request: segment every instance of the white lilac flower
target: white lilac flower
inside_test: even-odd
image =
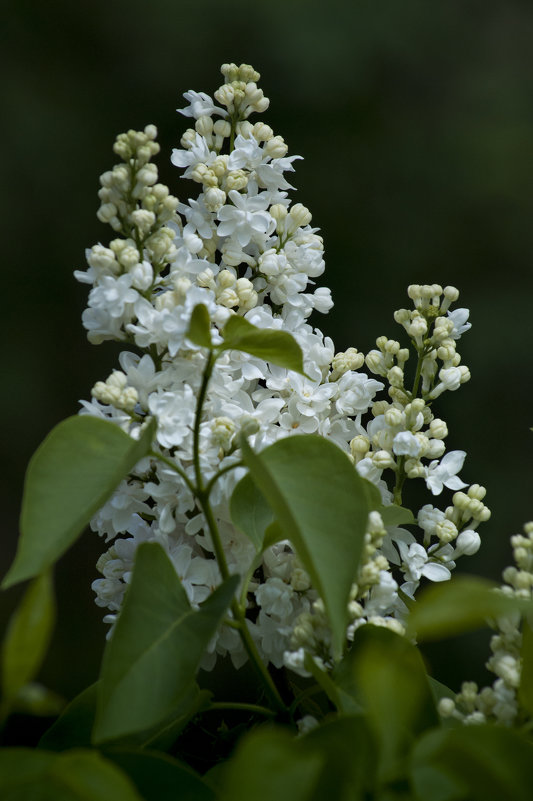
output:
[[[453,329],[450,336],[455,340],[459,340],[460,336],[471,328],[471,323],[467,322],[469,317],[469,310],[465,308],[459,308],[447,314],[449,320],[451,320],[453,324]]]
[[[433,494],[466,486],[457,476],[464,462],[463,450],[443,455],[446,424],[435,419],[422,397],[412,397],[404,386],[403,366],[409,353],[399,343],[381,336],[365,363],[376,378],[360,371],[365,357],[353,348],[337,356],[333,342],[306,321],[314,310],[326,314],[332,307],[330,288],[313,285],[325,267],[323,244],[307,207],[290,201],[286,176],[299,156],[289,156],[284,141],[267,126],[248,123],[248,114],[266,109],[268,103],[254,82],[260,77],[250,66],[223,65],[226,82],[213,96],[189,90],[182,114],[196,121],[170,159],[196,182],[198,196],[180,204],[157,179],[155,127],[118,136],[115,149],[125,162],[102,176],[100,218],[114,230],[109,247],[99,244],[87,251],[88,271],[76,271],[76,278],[92,287],[83,319],[90,341],[121,340],[145,352],[120,354],[120,387],[103,384],[102,395],[82,404],[82,412],[110,420],[136,439],[147,416],[157,420],[157,447],[178,469],[146,457],[94,517],[90,525],[113,543],[97,564],[102,577],[93,583],[97,604],[110,610],[105,619],[113,625],[132,574],[137,546],[144,541],[159,542],[169,556],[193,606],[204,601],[221,580],[209,529],[191,486],[195,483],[194,427],[197,397],[207,352],[187,338],[192,311],[201,302],[207,310],[213,344],[221,344],[223,326],[235,314],[258,328],[289,332],[301,347],[306,377],[239,351],[224,351],[214,365],[199,423],[199,464],[206,482],[223,469],[209,498],[229,570],[244,577],[256,558],[253,544],[230,522],[229,503],[235,484],[243,477],[237,433],[246,430],[251,446],[258,451],[284,437],[312,433],[328,438],[346,453],[360,475],[377,485],[384,506],[399,502],[395,479],[401,463],[410,471],[404,478],[422,477]],[[417,533],[393,526],[366,533],[370,543],[359,572],[369,581],[353,601],[357,614],[347,630],[347,638],[368,621],[402,632],[407,609],[398,597],[398,586],[413,596],[422,578],[435,581],[448,579],[456,556],[474,552],[478,542],[474,529],[458,530],[441,511],[427,504],[419,511]],[[303,661],[308,652],[321,669],[330,666],[331,635],[321,600],[288,540],[267,549],[249,586],[247,625],[264,661],[307,675]],[[432,334],[434,347],[419,369],[425,401],[468,380],[466,368],[456,367],[454,343],[470,326],[466,309],[445,314],[459,292],[447,287],[440,308],[441,287],[409,287],[416,310],[397,312],[397,319],[415,338]],[[237,667],[247,656],[237,630],[223,625],[211,640],[201,666],[212,669],[218,656],[229,655]],[[232,82],[240,75],[249,92],[239,108]],[[436,323],[432,333],[422,316],[432,303]],[[376,400],[376,394],[387,387],[391,401]]]
[[[184,215],[188,223],[194,231],[197,231],[199,236],[203,239],[209,239],[213,236],[214,228],[212,215],[207,209],[204,202],[189,199],[187,204],[180,203],[177,210]]]
[[[412,598],[421,578],[424,577],[431,581],[435,582],[446,581],[451,577],[450,569],[443,564],[431,560],[430,556],[423,546],[418,543],[409,545],[399,540],[397,544],[402,560],[402,566],[404,569],[404,576],[408,580],[401,585],[402,591],[407,595]]]
[[[189,434],[194,421],[195,399],[191,387],[187,385],[180,391],[153,393],[149,399],[149,411],[157,418],[158,424],[157,439],[164,448],[172,448],[181,445],[185,437]]]
[[[191,144],[190,149],[186,150],[176,148],[172,151],[171,162],[176,166],[186,169],[183,175],[186,178],[190,177],[195,167],[200,164],[207,165],[211,165],[214,161],[216,157],[216,152],[210,150],[205,138],[197,133],[194,140]]]
[[[451,451],[444,456],[440,461],[434,460],[430,464],[426,469],[426,484],[433,494],[437,495],[441,493],[444,487],[454,490],[458,490],[468,486],[458,478],[457,474],[462,468],[467,453],[463,451]]]
[[[176,110],[185,116],[194,117],[196,120],[203,116],[209,116],[216,113],[224,117],[227,115],[227,111],[214,105],[212,98],[204,92],[196,92],[191,90],[183,94],[185,99],[189,102],[189,106]]]
[[[132,282],[133,278],[131,274],[126,274],[117,278],[110,276],[103,276],[98,285],[91,290],[89,297],[89,306],[96,310],[104,310],[113,318],[122,318],[126,311],[127,304],[134,304],[139,296],[136,290],[132,288]]]
[[[272,231],[275,226],[275,222],[266,210],[270,204],[268,196],[264,193],[249,197],[241,194],[235,190],[230,190],[229,198],[233,204],[222,207],[216,217],[223,223],[217,227],[220,236],[235,236],[240,246],[245,247],[255,234],[266,235]]]
[[[291,586],[287,584],[279,578],[273,577],[268,579],[255,590],[255,596],[257,603],[261,606],[265,613],[283,618],[289,617],[293,611],[292,599],[294,595],[294,591]]]
[[[392,446],[393,452],[397,455],[404,455],[416,458],[418,457],[421,451],[421,446],[419,441],[411,431],[403,431],[395,435]]]
[[[344,374],[337,382],[338,394],[335,404],[337,411],[342,414],[350,416],[366,412],[371,405],[375,395],[380,390],[385,386],[380,382],[368,377],[366,374],[349,371]]]

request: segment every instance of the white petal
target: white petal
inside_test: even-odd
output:
[[[432,582],[439,582],[448,580],[451,576],[450,570],[443,565],[435,563],[429,562],[422,568],[421,573]]]

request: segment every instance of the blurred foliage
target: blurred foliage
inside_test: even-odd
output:
[[[373,0],[272,0],[267,4],[214,0],[78,1],[6,0],[3,7],[3,177],[0,186],[5,272],[2,316],[5,452],[2,575],[13,557],[24,469],[33,451],[56,422],[77,411],[79,398],[88,398],[94,381],[105,378],[115,364],[118,348],[107,343],[97,348],[87,343],[80,321],[87,290],[72,279],[72,269],[84,267],[84,247],[109,239],[109,231],[96,220],[98,176],[115,162],[111,147],[116,133],[153,122],[160,128],[162,178],[182,197],[189,191],[167,159],[187,124],[174,110],[188,88],[211,92],[219,85],[218,67],[223,61],[250,62],[262,73],[262,87],[272,103],[264,118],[305,161],[296,163],[297,199],[309,206],[326,242],[327,269],[324,283],[332,288],[336,306],[328,318],[314,321],[343,349],[350,344],[367,351],[378,335],[400,336],[391,313],[405,304],[408,283],[438,282],[456,284],[475,324],[461,348],[473,380],[438,406],[450,426],[450,447],[468,451],[464,480],[486,484],[493,518],[483,526],[484,546],[465,568],[497,579],[509,557],[508,538],[533,516],[529,489],[532,457],[531,404],[533,201],[533,5],[526,0]],[[58,568],[58,627],[44,680],[69,697],[93,680],[103,644],[102,612],[93,605],[90,589],[102,543],[88,534]],[[460,644],[442,680],[479,677],[485,649],[471,668]],[[14,591],[2,604],[4,620],[17,599]]]

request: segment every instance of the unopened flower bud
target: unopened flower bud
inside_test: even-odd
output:
[[[196,131],[202,136],[209,137],[213,131],[214,124],[212,118],[209,116],[201,116],[196,120],[195,127]]]
[[[393,457],[389,452],[384,450],[380,450],[372,455],[372,461],[373,465],[379,469],[395,468],[396,464]]]
[[[276,203],[269,207],[269,212],[275,221],[279,224],[283,222],[287,216],[288,212],[287,207],[280,203]]]
[[[288,150],[288,147],[281,136],[273,136],[270,140],[266,142],[263,148],[265,153],[273,158],[283,158],[286,154]]]
[[[468,529],[461,532],[456,539],[456,545],[454,553],[454,557],[463,554],[470,556],[474,554],[479,550],[481,544],[481,540],[479,535],[476,531]]]
[[[289,214],[294,224],[298,227],[302,227],[310,223],[312,216],[309,210],[299,202],[290,208]]]

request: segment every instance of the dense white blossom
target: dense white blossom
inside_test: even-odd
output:
[[[112,544],[97,564],[102,577],[93,583],[97,604],[110,610],[106,620],[112,623],[122,603],[139,543],[157,540],[171,559],[193,606],[200,604],[222,580],[213,543],[195,492],[195,441],[199,465],[206,481],[224,470],[213,489],[211,503],[230,571],[243,575],[253,572],[247,594],[249,630],[264,660],[305,674],[305,652],[322,668],[331,666],[331,635],[323,604],[288,540],[267,548],[258,564],[252,543],[230,522],[229,499],[243,473],[237,435],[244,430],[257,451],[284,437],[313,432],[331,440],[346,452],[360,475],[377,485],[384,505],[400,504],[403,481],[420,478],[434,495],[467,486],[457,477],[466,456],[462,450],[445,454],[446,423],[434,417],[429,403],[443,391],[456,389],[470,377],[467,368],[459,367],[456,342],[469,327],[467,310],[447,311],[459,292],[436,285],[408,287],[415,310],[399,310],[394,317],[404,328],[419,359],[416,386],[406,387],[404,369],[410,350],[383,336],[366,357],[354,348],[336,354],[333,342],[308,321],[313,310],[325,314],[333,307],[329,288],[315,285],[325,266],[322,238],[311,225],[311,211],[287,197],[291,186],[285,176],[301,156],[289,156],[285,141],[263,122],[252,124],[248,118],[267,109],[268,101],[256,84],[259,76],[251,66],[227,64],[222,69],[226,82],[212,96],[190,90],[184,94],[188,105],[179,111],[193,123],[172,153],[171,162],[198,185],[199,195],[181,203],[159,181],[151,157],[157,153],[155,126],[119,135],[114,150],[124,161],[101,177],[99,219],[110,224],[116,236],[107,247],[99,244],[87,251],[88,270],[76,272],[76,279],[91,286],[83,322],[93,343],[115,338],[127,345],[119,359],[121,370],[94,386],[92,402],[82,402],[82,413],[107,418],[136,438],[147,416],[157,418],[156,448],[167,461],[145,458],[92,520],[91,527]],[[421,581],[444,581],[450,576],[454,557],[475,552],[478,545],[477,524],[490,514],[479,498],[479,488],[470,495],[461,494],[445,512],[426,504],[419,512],[416,534],[396,526],[385,527],[379,513],[370,514],[363,560],[354,581],[347,640],[367,621],[401,632],[407,611],[398,590],[413,596]],[[255,326],[290,332],[302,349],[306,377],[238,351],[226,351],[215,363],[195,435],[196,405],[207,352],[187,338],[192,312],[199,303],[207,307],[213,344],[221,343],[221,328],[235,314]],[[229,654],[237,667],[247,659],[238,632],[223,625],[211,642],[202,666],[212,668],[218,656]]]

